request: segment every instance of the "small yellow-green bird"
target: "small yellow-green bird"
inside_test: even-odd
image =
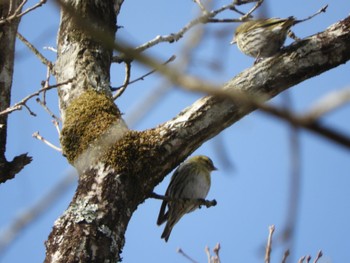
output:
[[[285,41],[288,33],[291,27],[296,24],[303,20],[297,20],[292,16],[285,19],[278,18],[260,19],[248,21],[243,23],[237,27],[231,44],[237,43],[238,48],[245,54],[253,57],[257,59],[262,58],[270,57],[274,55],[279,52]]]
[[[160,210],[157,221],[157,225],[160,225],[167,221],[165,228],[161,236],[167,242],[174,226],[181,218],[185,214],[193,211],[198,208],[198,203],[190,200],[182,200],[185,199],[205,199],[209,191],[211,183],[211,173],[213,170],[217,170],[212,161],[209,157],[203,155],[200,155],[189,158],[184,162],[175,170],[165,194],[166,196],[177,200],[173,201],[163,201]],[[166,212],[166,207],[168,208]]]

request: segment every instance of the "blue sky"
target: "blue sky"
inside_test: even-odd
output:
[[[220,170],[213,174],[212,186],[207,199],[217,199],[218,205],[209,209],[203,208],[185,216],[175,227],[167,244],[160,238],[163,228],[155,225],[161,201],[150,199],[139,206],[128,226],[123,254],[124,262],[189,262],[175,251],[180,248],[199,262],[206,262],[205,246],[212,248],[219,242],[222,262],[263,262],[263,250],[270,225],[276,225],[272,262],[279,262],[286,247],[279,238],[288,216],[289,206],[291,158],[290,153],[290,130],[288,124],[260,112],[255,112],[223,131],[219,136],[203,144],[195,153],[209,155]],[[301,183],[294,244],[292,254],[293,262],[303,255],[310,254],[314,257],[320,248],[324,253],[323,262],[349,262],[350,210],[349,198],[350,172],[349,151],[305,130],[300,130]],[[10,114],[7,153],[9,159],[26,151],[35,159],[14,179],[1,186],[0,196],[2,212],[0,218],[0,234],[25,211],[42,199],[59,182],[74,170],[61,155],[40,142],[32,138],[32,133],[36,131],[53,143],[59,145],[58,137],[49,115],[33,99],[28,104],[38,116],[32,118],[25,109]],[[169,1],[156,0],[146,1],[126,0],[117,24],[124,26],[116,35],[137,46],[157,36],[176,32],[198,14],[198,7],[191,0]],[[195,51],[188,72],[218,84],[222,84],[253,64],[253,60],[238,51],[236,46],[229,46],[235,24],[212,24],[205,27],[205,39]],[[74,182],[50,209],[33,222],[0,257],[0,262],[42,262],[45,255],[44,243],[55,221],[68,206],[76,186]],[[313,103],[330,92],[349,87],[349,65],[345,64],[293,87],[288,93],[295,110],[300,113],[310,108]],[[42,48],[56,45],[56,36],[59,19],[59,11],[56,6],[49,3],[24,17],[19,31],[50,59],[54,61],[56,54]],[[19,42],[17,49],[12,104],[40,88],[40,82],[46,77],[46,68]],[[153,127],[171,118],[202,96],[172,86],[144,117],[129,128],[140,130]],[[145,97],[153,94],[166,83],[157,73],[130,86],[117,103],[130,126],[132,116],[140,116],[139,108]],[[350,2],[335,0],[330,3],[327,12],[307,22],[294,26],[293,31],[301,38],[322,31],[333,23],[346,17],[350,9]],[[289,1],[267,0],[266,10],[271,17],[287,17],[292,15],[304,19],[328,2],[322,1]],[[162,43],[146,52],[165,62],[172,54],[177,56],[175,63],[181,60],[182,47],[187,37],[175,43]],[[349,111],[350,105],[326,115],[323,122],[350,135]],[[111,70],[112,86],[121,85],[124,77],[124,65],[114,65]],[[137,78],[150,70],[137,63],[133,63],[131,79]],[[47,98],[50,108],[58,114],[56,90],[48,91]],[[154,190],[160,194],[164,193],[170,179],[170,175]],[[284,98],[278,95],[272,102],[283,106]],[[217,71],[207,66],[215,61],[222,67]],[[223,151],[231,162],[230,167],[220,158]],[[234,14],[227,11],[219,17],[232,18]],[[218,8],[229,1],[213,1]],[[36,2],[29,1],[28,6]],[[221,33],[222,37],[214,37]]]

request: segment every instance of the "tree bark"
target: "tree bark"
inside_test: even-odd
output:
[[[124,236],[129,220],[139,204],[149,197],[156,185],[175,167],[203,143],[254,110],[254,105],[246,105],[233,99],[211,96],[207,96],[199,100],[171,120],[153,129],[140,132],[128,130],[117,107],[111,98],[109,90],[109,69],[112,51],[93,37],[79,28],[74,22],[73,15],[78,14],[92,21],[92,27],[103,22],[106,32],[114,33],[113,1],[90,1],[75,1],[75,6],[68,9],[63,7],[58,44],[58,59],[56,69],[56,76],[59,82],[75,77],[73,82],[60,88],[59,92],[61,113],[64,118],[61,140],[63,151],[69,161],[79,171],[79,184],[73,199],[64,215],[56,221],[52,231],[46,243],[46,262],[104,262],[121,260],[121,253],[125,241]],[[261,97],[267,100],[298,83],[344,63],[350,59],[350,17],[329,28],[324,32],[292,45],[277,56],[263,61],[244,71],[223,86],[223,90],[228,94],[232,91],[241,91]],[[80,10],[73,13],[71,9]],[[95,15],[91,17],[92,10]]]
[[[6,109],[10,106],[11,91],[12,85],[14,63],[15,41],[20,18],[17,18],[9,20],[7,18],[14,13],[21,3],[21,0],[13,0],[10,5],[10,1],[1,1],[0,6],[0,21],[4,23],[0,23],[0,112]],[[17,156],[11,161],[7,161],[5,156],[7,136],[7,122],[8,116],[3,114],[0,118],[0,183],[3,183],[8,180],[14,178],[15,175],[22,170],[24,166],[31,162],[32,158],[24,154]]]

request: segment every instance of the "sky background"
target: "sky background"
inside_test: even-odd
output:
[[[290,216],[291,154],[290,126],[285,122],[256,111],[222,132],[216,137],[202,145],[195,153],[209,155],[220,170],[212,174],[212,186],[207,199],[217,199],[218,205],[209,209],[203,208],[183,217],[173,230],[168,243],[159,238],[164,228],[155,225],[161,201],[149,199],[140,205],[130,221],[126,234],[126,243],[122,254],[123,262],[190,262],[175,251],[180,248],[198,262],[207,262],[204,250],[205,246],[212,248],[219,242],[221,246],[220,254],[222,262],[263,262],[263,250],[268,234],[268,226],[276,225],[271,262],[280,262],[285,248],[291,247],[291,263],[308,253],[314,257],[321,248],[325,256],[318,262],[350,262],[350,204],[349,200],[350,172],[349,150],[304,130],[299,132],[301,180],[298,201],[294,243],[282,243],[281,235]],[[9,118],[7,153],[8,160],[27,151],[34,159],[15,179],[0,185],[0,246],[4,236],[5,230],[26,212],[52,192],[55,186],[70,175],[73,179],[56,201],[27,227],[20,234],[6,249],[0,252],[0,262],[43,262],[45,255],[44,242],[49,234],[55,221],[67,208],[76,188],[74,170],[60,154],[39,141],[32,138],[32,134],[37,131],[55,145],[59,145],[57,133],[51,122],[51,117],[32,99],[28,104],[38,117],[31,116],[25,109],[12,113]],[[185,91],[178,87],[169,86],[158,74],[154,74],[132,85],[116,102],[130,128],[140,130],[151,128],[168,120],[202,96]],[[124,27],[118,31],[117,36],[137,46],[158,36],[177,32],[187,23],[198,15],[199,7],[191,0],[170,1],[158,0],[143,1],[129,0],[124,3],[117,24]],[[229,45],[236,24],[215,23],[204,27],[204,41],[194,50],[187,72],[217,84],[222,84],[253,64],[253,59],[239,52],[236,46]],[[309,108],[318,100],[331,92],[349,87],[350,80],[348,63],[308,80],[290,89],[288,95],[295,111],[301,113]],[[25,16],[18,30],[48,58],[54,61],[56,54],[43,47],[56,47],[56,37],[59,21],[59,9],[49,1],[43,7]],[[41,81],[45,79],[46,69],[40,62],[19,40],[17,44],[12,100],[12,105],[39,89]],[[293,31],[298,37],[303,38],[324,30],[330,25],[346,17],[350,10],[350,1],[334,0],[329,3],[327,12],[294,27]],[[309,16],[325,5],[326,1],[297,0],[293,1],[265,0],[264,11],[270,17],[287,17],[292,15],[300,19]],[[182,39],[175,43],[161,43],[146,52],[165,62],[171,55],[176,55],[175,65],[183,60],[183,47],[189,36],[197,29],[193,29]],[[349,104],[323,117],[324,123],[350,135]],[[113,65],[111,72],[111,86],[122,85],[124,77],[124,65]],[[56,90],[47,92],[48,106],[59,115]],[[148,110],[139,110],[145,99],[160,93],[164,95]],[[151,70],[137,63],[133,63],[131,79],[139,77]],[[170,179],[170,175],[154,190],[160,194],[164,194]],[[285,105],[286,93],[272,100],[275,105]],[[236,18],[237,14],[225,11],[219,18]],[[230,1],[212,1],[215,9]],[[36,1],[28,1],[26,7],[33,5]],[[239,8],[246,11],[251,5]]]

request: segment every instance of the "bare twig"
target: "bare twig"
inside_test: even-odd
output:
[[[315,13],[311,15],[304,19],[298,20],[295,22],[303,22],[309,20],[318,15],[321,13],[325,13],[328,7],[328,4],[324,6],[319,10]]]
[[[153,192],[150,195],[151,198],[162,200],[179,202],[183,202],[190,201],[194,203],[198,204],[199,207],[203,205],[207,207],[208,208],[212,206],[216,206],[217,203],[215,199],[210,201],[211,200],[199,199],[180,198],[174,198],[157,194]]]
[[[131,68],[131,61],[125,61],[125,77],[123,85],[121,87],[113,97],[114,100],[121,96],[123,94],[127,87],[130,82]]]
[[[181,29],[177,33],[173,33],[169,35],[162,36],[158,36],[151,40],[135,48],[133,51],[135,53],[141,52],[162,42],[167,42],[171,43],[177,41],[184,36],[185,33],[195,26],[202,23],[207,23],[209,19],[213,18],[214,17],[218,14],[233,7],[234,7],[235,3],[231,3],[220,8],[219,9],[208,12],[191,21],[187,24]],[[113,56],[113,62],[117,62],[119,63],[123,61],[124,57],[115,56],[114,58]],[[238,18],[237,22],[242,20],[240,20]]]
[[[208,246],[205,247],[205,252],[207,256],[208,263],[211,263],[211,257],[210,250]]]
[[[287,261],[288,256],[290,255],[290,251],[288,249],[284,252],[283,256],[282,261],[281,263],[286,263]]]
[[[215,254],[213,258],[213,263],[219,263],[221,262],[219,254],[220,248],[221,248],[220,243],[217,243],[213,250],[214,254]]]
[[[53,64],[40,53],[31,43],[18,32],[17,31],[17,36],[32,52],[39,58],[41,62],[51,69],[53,68]]]
[[[31,112],[27,106],[26,107],[26,102],[30,99],[34,97],[39,95],[40,93],[51,89],[56,88],[69,83],[73,81],[75,79],[73,78],[66,81],[52,85],[49,86],[41,89],[32,94],[29,95],[23,99],[21,101],[10,107],[1,112],[0,111],[0,115],[5,115],[17,110],[21,110],[23,105],[25,107]]]
[[[274,224],[273,226],[272,224],[269,228],[269,234],[266,248],[265,255],[265,263],[270,263],[270,257],[272,249],[272,238],[275,228]]]
[[[59,126],[59,122],[55,119],[53,120],[52,121],[52,122],[54,125],[57,131],[59,136],[60,136],[61,132]]]
[[[218,263],[222,262],[220,260],[219,254],[220,248],[220,243],[217,243],[213,250],[214,254],[214,256],[211,255],[209,247],[207,245],[205,248],[206,256],[207,254],[208,263]]]
[[[39,7],[46,3],[47,0],[42,0],[38,3],[31,7],[27,9],[21,13],[20,12],[22,8],[27,1],[28,0],[24,0],[15,11],[14,13],[5,18],[0,20],[0,25],[7,23],[15,19],[17,19],[21,17]],[[12,2],[11,0],[10,3]]]
[[[55,115],[48,107],[46,104],[47,103],[42,102],[39,98],[36,98],[36,102],[40,104],[49,115],[58,122],[60,121],[60,118]]]
[[[303,263],[306,257],[307,256],[305,256],[301,257],[298,261],[298,263]]]
[[[317,263],[319,259],[323,256],[323,254],[321,250],[319,250],[315,259],[313,263]]]
[[[51,69],[48,65],[47,70],[47,72],[45,81],[42,83],[42,87],[44,88],[49,86],[51,73]],[[42,93],[43,97],[43,104],[47,105],[46,104],[46,91],[45,91]]]
[[[197,2],[197,4],[201,10],[203,14],[206,14],[208,12],[205,7],[201,2],[200,0],[193,0],[196,4]]]
[[[128,85],[129,85],[141,80],[145,80],[143,79],[157,71],[156,70],[152,70],[147,73],[131,81],[128,81]],[[114,87],[110,89],[113,91],[121,89],[123,89],[126,81],[127,79],[127,71],[126,73],[126,77],[123,85],[115,88]],[[165,65],[175,60],[176,56],[174,55],[172,55],[167,61],[162,64]],[[121,96],[120,92],[117,92],[113,97],[114,100]],[[130,76],[129,77],[130,79]]]
[[[198,263],[198,262],[194,260],[189,256],[180,248],[178,248],[177,251],[177,253],[181,254],[181,255],[191,262],[194,263]]]
[[[37,139],[43,142],[50,147],[57,151],[62,152],[62,149],[54,145],[48,141],[43,137],[38,133],[40,132],[34,132],[32,136]]]
[[[251,10],[246,13],[246,14],[241,17],[241,21],[243,21],[249,18],[250,16],[256,9],[260,7],[264,0],[258,0],[257,2]]]
[[[239,19],[231,19],[225,18],[227,19],[220,19],[212,18],[207,20],[209,21],[207,22],[214,23],[234,23],[241,22],[241,20]]]

